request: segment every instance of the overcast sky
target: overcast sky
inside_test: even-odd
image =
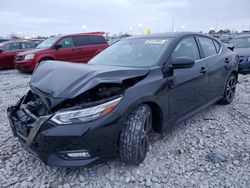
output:
[[[43,35],[61,34],[88,31],[104,31],[112,33],[127,32],[139,33],[139,23],[144,27],[150,28],[152,32],[164,32],[172,30],[172,21],[174,16],[174,30],[179,31],[187,30],[188,31],[201,31],[208,32],[211,28],[215,28],[217,19],[217,29],[223,28],[235,29],[239,31],[250,28],[250,0],[159,0],[39,0],[1,0],[0,5],[0,36],[6,36],[12,32],[19,33],[24,33],[27,35]]]

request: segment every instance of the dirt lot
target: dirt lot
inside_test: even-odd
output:
[[[38,159],[24,149],[12,135],[6,115],[6,110],[9,105],[15,104],[18,99],[28,90],[28,83],[30,75],[20,73],[14,70],[5,70],[0,72],[0,183],[0,187],[80,187],[142,187],[146,186],[151,187],[250,187],[250,75],[246,76],[240,76],[236,97],[232,104],[226,106],[214,105],[194,117],[183,123],[171,133],[167,133],[163,138],[156,138],[156,140],[152,145],[144,163],[139,166],[129,166],[124,164],[117,159],[112,160],[98,166],[90,168],[73,169],[50,167],[46,166]]]

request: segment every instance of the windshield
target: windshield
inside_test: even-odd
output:
[[[235,48],[250,48],[250,37],[243,37],[241,38],[235,38],[231,40],[230,39],[230,43],[234,45]]]
[[[47,39],[38,45],[36,48],[43,49],[51,47],[55,42],[56,41],[61,37],[59,36],[54,36],[56,37],[52,37]]]
[[[114,44],[96,56],[91,60],[90,59],[89,64],[108,65],[114,66],[137,67],[148,67],[155,64],[158,61],[164,50],[168,45],[170,41],[170,38],[153,38],[149,39],[132,39],[122,40]]]

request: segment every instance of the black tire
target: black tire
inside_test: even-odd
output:
[[[232,74],[227,81],[225,89],[223,98],[219,101],[219,103],[225,105],[229,104],[233,101],[235,94],[237,81],[237,77],[236,74]]]
[[[145,104],[143,104],[139,106],[129,115],[124,124],[124,126],[121,131],[119,146],[119,150],[120,158],[126,163],[136,165],[140,164],[145,158],[148,152],[149,146],[149,137],[152,132],[152,114],[151,110],[149,106]]]

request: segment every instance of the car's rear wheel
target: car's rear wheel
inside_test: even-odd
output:
[[[237,80],[237,78],[235,74],[232,74],[227,81],[225,89],[223,98],[219,101],[222,104],[230,104],[233,100],[235,95]]]
[[[119,152],[121,159],[125,162],[129,164],[135,164],[137,165],[141,163],[145,158],[148,152],[149,146],[149,137],[152,132],[152,114],[151,110],[149,106],[145,104],[143,104],[139,106],[129,115],[124,124],[124,126],[121,132],[119,146]]]

